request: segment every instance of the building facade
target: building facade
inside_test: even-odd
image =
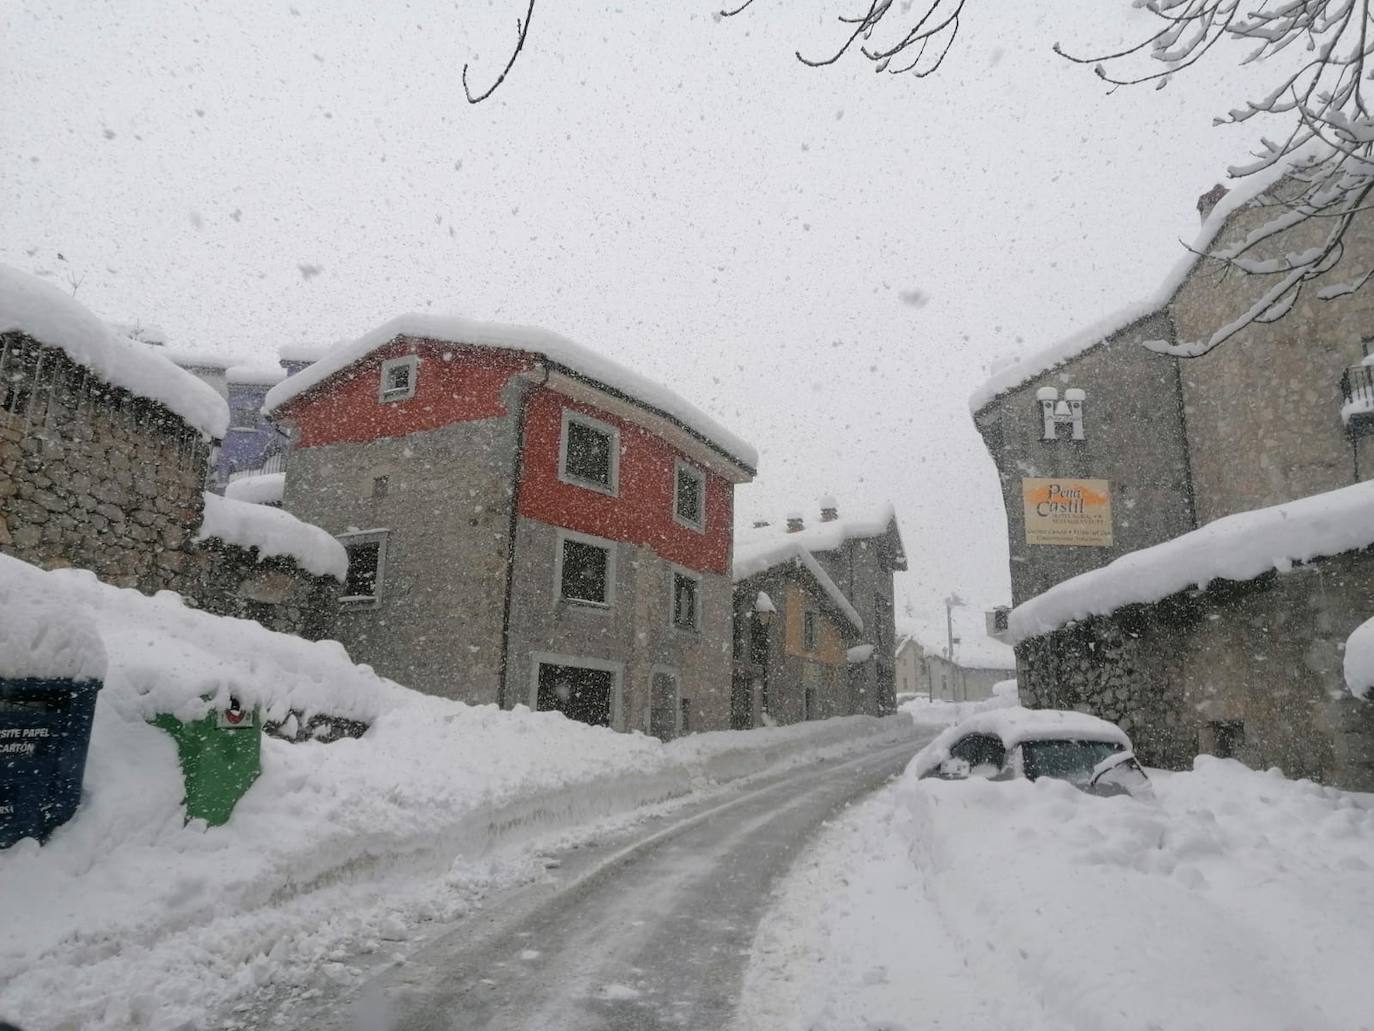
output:
[[[995,665],[980,665],[950,660],[937,648],[928,648],[913,636],[904,636],[896,649],[897,694],[952,702],[979,701],[993,697],[995,684],[1016,678],[1014,659]]]
[[[1122,724],[1149,761],[1180,767],[1202,750],[1350,786],[1374,786],[1374,707],[1344,691],[1339,658],[1345,635],[1370,615],[1374,568],[1356,531],[1339,554],[1277,553],[1264,575],[1243,568],[1230,580],[1214,575],[1206,548],[1198,552],[1195,583],[1152,580],[1149,571],[1167,568],[1169,548],[1190,547],[1225,517],[1260,518],[1274,506],[1330,496],[1374,476],[1367,411],[1374,408],[1367,354],[1374,331],[1374,295],[1366,290],[1322,301],[1317,280],[1281,320],[1249,325],[1210,350],[1204,343],[1251,308],[1268,282],[1203,257],[1183,266],[1154,303],[1134,309],[1003,374],[973,402],[975,423],[998,466],[1007,518],[1021,692],[1025,704],[1088,709]],[[1123,603],[1087,607],[1052,627],[1025,618],[1056,585],[1073,584],[1124,557],[1138,582],[1115,591]],[[1228,196],[1209,221],[1195,249],[1222,248],[1247,238],[1281,212],[1290,185],[1283,180],[1258,197]],[[1312,219],[1259,247],[1255,257],[1303,250],[1325,229]],[[1346,242],[1347,260],[1362,268],[1374,259],[1374,221],[1361,212]]]
[[[851,650],[862,645],[863,623],[856,610],[812,556],[801,545],[766,543],[762,549],[737,548],[735,559],[733,648],[734,662],[730,727],[740,729],[864,713],[863,699],[854,693],[849,673]]]
[[[417,317],[404,317],[339,350],[268,396],[268,407],[293,429],[283,502],[286,509],[335,533],[350,551],[350,572],[337,634],[356,657],[410,687],[471,702],[561,711],[572,719],[667,737],[693,729],[721,729],[729,725],[733,489],[753,476],[754,452],[683,401],[553,333]]]

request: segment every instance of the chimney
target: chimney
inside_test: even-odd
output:
[[[1228,188],[1218,182],[1214,187],[1202,194],[1197,201],[1197,207],[1201,220],[1205,223],[1207,219],[1218,203],[1230,192]]]
[[[786,522],[787,533],[796,533],[804,530],[804,520],[802,514],[795,512],[787,514]]]
[[[822,522],[829,522],[838,520],[838,509],[836,499],[828,495],[820,498],[820,517]]]

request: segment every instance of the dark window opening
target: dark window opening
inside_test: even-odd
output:
[[[807,651],[814,651],[817,647],[817,628],[816,613],[812,611],[805,611],[803,618],[803,630],[802,639],[803,649]]]
[[[1219,758],[1236,758],[1245,744],[1245,734],[1243,721],[1218,721],[1211,724],[1213,743],[1212,754]]]
[[[348,568],[344,589],[344,597],[376,597],[380,571],[381,545],[380,540],[345,544],[348,560]]]
[[[576,479],[599,485],[607,489],[613,489],[612,454],[613,441],[611,434],[580,421],[569,420],[567,424],[564,470],[567,475]]]
[[[676,490],[675,497],[676,513],[679,519],[699,528],[704,525],[704,478],[701,473],[689,467],[678,466],[676,474]]]
[[[397,399],[407,397],[413,394],[415,367],[414,363],[407,361],[398,361],[397,363],[384,366],[382,373],[382,400]]]
[[[373,479],[372,490],[372,497],[377,498],[381,498],[387,496],[389,487],[389,476],[380,476]]]
[[[654,673],[651,679],[650,735],[665,741],[672,739],[676,734],[677,702],[677,680],[669,673]]]
[[[557,711],[570,719],[598,726],[611,726],[614,675],[611,671],[544,663],[539,666],[537,697],[537,710],[542,711]]]
[[[1005,747],[1000,738],[991,735],[973,734],[963,738],[949,749],[950,756],[967,762],[972,769],[982,766],[992,766],[1000,770],[1005,760]]]
[[[610,553],[607,548],[571,539],[564,539],[563,546],[560,590],[563,599],[600,604],[608,604],[609,571]]]
[[[672,617],[673,625],[679,629],[698,630],[698,598],[699,582],[693,577],[679,573],[673,573],[673,610]]]

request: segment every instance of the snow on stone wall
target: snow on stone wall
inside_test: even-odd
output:
[[[195,539],[199,541],[214,538],[246,548],[256,548],[261,557],[287,557],[295,560],[300,567],[317,576],[331,576],[341,581],[346,577],[348,565],[347,553],[341,544],[325,531],[281,510],[206,493],[204,519]]]

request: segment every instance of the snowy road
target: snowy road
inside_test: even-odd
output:
[[[262,1026],[429,1031],[456,1029],[719,1029],[731,1024],[751,944],[774,887],[830,817],[898,775],[928,734],[913,735],[909,742],[763,779],[677,811],[669,823],[643,824],[618,837],[548,858],[547,877],[488,900],[483,911],[454,925],[447,933],[330,1002],[325,1013],[301,1004],[262,1020]]]

